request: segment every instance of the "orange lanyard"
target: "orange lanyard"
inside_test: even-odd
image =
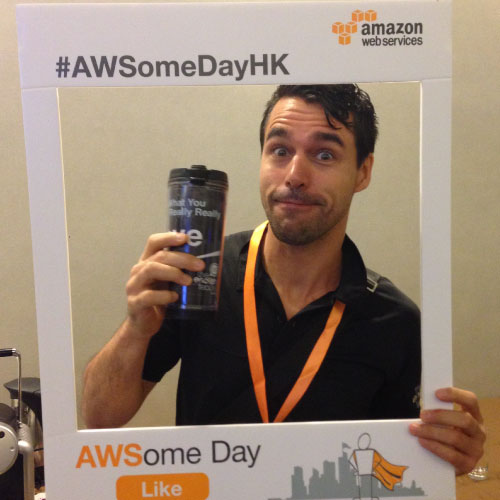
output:
[[[255,229],[251,237],[244,280],[244,316],[247,347],[250,369],[259,410],[264,423],[269,423],[265,376],[258,327],[254,287],[256,262],[260,242],[267,226],[267,221]],[[324,359],[342,317],[346,305],[337,299],[328,318],[324,329],[311,352],[298,378],[273,422],[282,422],[302,398],[319,369]]]

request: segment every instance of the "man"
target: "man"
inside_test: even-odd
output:
[[[158,281],[189,285],[192,279],[182,271],[200,271],[205,264],[191,255],[166,249],[186,243],[184,234],[164,233],[151,236],[127,283],[128,317],[103,350],[89,363],[85,375],[83,413],[89,427],[111,427],[123,425],[134,415],[161,376],[182,359],[177,399],[177,424],[191,424],[418,417],[416,390],[420,376],[419,314],[415,306],[384,277],[368,291],[366,270],[357,249],[345,234],[352,196],[370,185],[377,128],[375,112],[367,94],[354,85],[280,86],[269,102],[261,124],[262,155],[260,177],[261,198],[269,223],[256,230],[231,236],[226,240],[219,311],[212,321],[176,321],[165,317],[165,306],[179,299],[176,293],[157,286]],[[475,395],[450,387],[436,392],[438,399],[461,404],[463,411],[442,410],[421,412],[422,424],[412,424],[409,431],[419,438],[422,445],[454,465],[458,474],[470,470],[482,453],[484,431]]]

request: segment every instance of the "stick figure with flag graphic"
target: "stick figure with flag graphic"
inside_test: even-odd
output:
[[[349,460],[350,465],[353,467],[356,475],[359,496],[352,500],[361,500],[361,488],[362,476],[370,476],[370,500],[378,500],[378,497],[373,497],[371,476],[375,477],[386,488],[392,491],[395,485],[402,481],[404,471],[409,467],[396,465],[392,464],[386,460],[374,449],[370,448],[371,438],[368,433],[362,433],[358,439],[358,449],[354,450]]]

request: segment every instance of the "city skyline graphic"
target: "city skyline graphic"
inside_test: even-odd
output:
[[[358,486],[356,473],[349,461],[349,456],[345,449],[352,449],[348,444],[342,442],[342,455],[335,461],[324,460],[321,471],[314,467],[308,481],[304,477],[304,467],[295,465],[291,477],[291,496],[273,497],[267,500],[313,500],[326,499],[345,500],[358,499],[360,495],[362,499],[378,498],[417,497],[425,496],[424,490],[416,484],[416,480],[412,480],[409,488],[397,483],[392,491],[388,489],[372,476],[361,476],[361,492]]]

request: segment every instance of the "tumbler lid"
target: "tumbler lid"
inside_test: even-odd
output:
[[[225,172],[218,170],[212,170],[208,169],[203,165],[193,165],[189,168],[177,168],[170,171],[169,177],[169,181],[190,181],[195,184],[204,184],[208,181],[221,183],[227,186],[228,182],[227,174]]]

